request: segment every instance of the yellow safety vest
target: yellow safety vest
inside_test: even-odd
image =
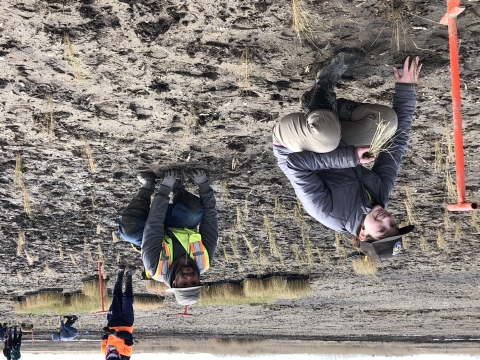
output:
[[[202,242],[201,235],[193,230],[186,228],[168,228],[175,236],[179,242],[189,255],[196,263],[201,275],[208,270],[210,264],[208,251],[204,246]],[[150,277],[158,281],[165,282],[165,276],[169,267],[170,267],[173,262],[173,241],[165,232],[162,244],[163,250],[160,254],[159,262],[155,274],[153,275],[147,273],[147,277]]]

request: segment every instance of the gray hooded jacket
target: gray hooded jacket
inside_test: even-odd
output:
[[[416,102],[417,86],[412,84],[396,83],[393,106],[398,118],[398,126],[389,153],[382,152],[377,157],[371,170],[356,164],[355,146],[348,146],[341,142],[338,148],[328,153],[316,153],[308,151],[298,152],[292,152],[284,147],[273,145],[274,153],[278,161],[278,165],[289,179],[298,197],[309,214],[325,226],[338,232],[355,234],[357,229],[374,204],[387,208],[390,196],[397,178],[402,159],[407,147]],[[367,190],[371,197],[373,204],[368,199]]]
[[[163,250],[162,244],[165,230],[164,226],[164,222],[169,202],[169,198],[170,188],[161,185],[158,192],[152,202],[143,235],[142,246],[142,259],[146,270],[151,274],[155,273],[159,262],[160,254]],[[210,262],[210,266],[215,255],[218,239],[218,223],[216,206],[216,202],[213,191],[208,182],[198,185],[200,199],[204,207],[205,211],[201,222],[199,226],[199,232],[202,238],[202,241],[209,255]],[[173,242],[173,262],[168,271],[165,284],[170,287],[173,275],[181,258],[186,256],[186,250],[176,241]],[[189,263],[198,273],[198,268],[194,261],[189,259]]]

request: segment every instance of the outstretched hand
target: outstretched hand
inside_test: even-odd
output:
[[[207,182],[208,180],[207,176],[204,170],[198,169],[191,169],[189,172],[189,176],[193,179],[195,183],[199,185]]]
[[[376,156],[375,154],[370,153],[370,147],[368,146],[358,146],[360,147],[356,147],[356,156],[358,160],[358,163],[363,164],[369,163],[375,160]]]
[[[418,55],[413,61],[410,65],[410,55],[405,60],[402,75],[399,75],[399,70],[395,67],[393,67],[394,76],[396,82],[401,83],[417,84],[419,74],[422,67],[422,64],[419,63],[419,59]]]
[[[178,171],[175,169],[170,169],[166,170],[162,183],[162,185],[172,188],[175,183],[177,178],[178,178]]]

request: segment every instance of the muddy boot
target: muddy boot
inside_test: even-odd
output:
[[[362,105],[363,105],[363,103],[345,99],[343,98],[338,98],[337,101],[337,109],[340,122],[341,121],[352,121],[352,115],[354,110],[358,107]]]
[[[363,51],[359,49],[343,48],[336,53],[333,57],[325,61],[322,68],[317,74],[316,82],[312,99],[306,113],[307,116],[314,111],[322,109],[333,111],[337,116],[337,108],[336,95],[334,91],[334,88],[344,73],[363,59],[365,55]]]
[[[135,271],[135,269],[130,269],[126,274],[126,278],[125,295],[128,297],[132,297],[133,295],[133,284],[132,277]]]

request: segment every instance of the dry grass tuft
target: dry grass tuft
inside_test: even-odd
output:
[[[395,133],[396,129],[391,127],[389,123],[379,118],[379,121],[371,143],[369,151],[366,156],[369,157],[379,154],[381,152],[388,152],[391,146],[391,141]],[[380,118],[380,112],[379,115]]]
[[[243,219],[241,210],[240,205],[237,205],[236,210],[236,216],[235,225],[235,229],[240,229],[242,227]]]
[[[21,161],[21,154],[17,152],[16,159],[14,173],[14,186],[18,188],[18,189],[22,189],[23,185],[23,177]]]
[[[448,210],[446,205],[445,205],[443,221],[444,219],[444,226],[445,230],[448,230],[450,227],[450,212]]]
[[[50,269],[47,261],[45,261],[45,271],[44,269],[45,276],[49,277],[51,275],[51,271]]]
[[[70,38],[68,33],[64,33],[64,58],[67,62],[70,67],[71,67],[73,75],[74,75],[75,79],[80,80],[83,78],[83,72],[74,52],[72,42],[71,44]]]
[[[100,299],[100,283],[98,279],[93,280],[85,281],[82,284],[82,291],[85,296]],[[107,280],[103,279],[103,288],[104,296],[107,296],[107,286],[106,281]]]
[[[204,305],[233,305],[241,303],[244,303],[246,299],[243,290],[242,286],[236,283],[223,283],[221,284],[215,284],[210,286],[206,286],[201,289],[201,294],[199,304]]]
[[[297,35],[297,36],[301,42],[302,36],[310,43],[316,47],[313,41],[313,34],[315,26],[314,25],[318,22],[305,7],[303,0],[292,0],[293,28]]]
[[[189,112],[187,117],[183,135],[182,138],[182,145],[185,145],[188,137],[191,132],[195,133],[197,127],[199,127],[198,118],[194,105],[190,105]]]
[[[309,279],[296,279],[292,280],[279,276],[275,276],[264,279],[248,278],[243,282],[243,288],[245,296],[253,303],[267,303],[279,299],[292,299],[306,296],[311,292]]]
[[[246,90],[250,88],[250,57],[248,48],[245,48],[242,52],[237,70],[237,79],[238,87],[243,90]],[[233,168],[233,163],[232,166]]]
[[[298,225],[302,227],[304,222],[305,222],[304,217],[303,205],[302,205],[301,201],[297,198],[296,204],[294,206],[294,220]]]
[[[96,166],[93,157],[92,151],[90,146],[85,136],[81,136],[82,141],[84,146],[84,151],[86,158],[86,160],[90,173],[95,173],[96,171]]]
[[[357,258],[352,261],[352,263],[353,269],[356,274],[360,275],[373,276],[377,273],[377,269],[376,262],[372,259],[369,257],[363,257]]]
[[[28,264],[28,265],[32,266],[35,261],[35,258],[30,255],[25,248],[24,251]]]
[[[437,140],[435,143],[435,173],[442,173],[444,167],[443,166],[444,158],[442,148],[440,143],[441,142]]]
[[[16,274],[17,272],[17,278],[20,282],[21,281],[23,280],[23,276],[21,272],[19,272],[21,271],[17,269]]]
[[[280,199],[279,195],[276,195],[274,201],[274,220],[281,218],[285,219],[286,215],[286,212],[284,208]]]
[[[450,172],[449,170],[446,170],[445,175],[445,181],[447,193],[447,198],[450,203],[453,203],[458,201],[457,190]]]
[[[97,224],[96,229],[96,233],[97,235],[102,234],[100,233],[104,231],[104,229],[101,224]]]
[[[164,297],[168,288],[168,287],[165,283],[154,280],[147,280],[146,283],[146,289],[148,293],[156,294],[157,295],[162,296]]]
[[[420,247],[423,253],[427,252],[429,250],[429,246],[427,241],[425,237],[422,235],[420,235]]]
[[[247,247],[248,248],[250,261],[254,263],[258,263],[257,260],[255,249],[251,243],[248,239],[246,235],[242,235],[242,236]]]
[[[75,267],[76,268],[83,274],[83,270],[79,267],[72,253],[70,251],[69,256],[69,257],[72,263]]]
[[[283,257],[277,246],[275,237],[274,236],[272,229],[270,225],[268,214],[264,214],[264,230],[266,233],[268,238],[270,251],[270,254],[275,257],[279,259],[280,263],[284,264],[283,263]]]
[[[17,245],[16,254],[17,255],[21,255],[22,251],[22,246],[24,245],[25,241],[25,234],[22,232],[21,231],[18,235]]]
[[[454,239],[457,241],[460,241],[462,237],[461,225],[460,221],[457,221],[456,223]]]
[[[119,240],[119,236],[118,236],[116,231],[112,231],[111,233],[112,237],[112,241],[113,243],[117,243]]]
[[[437,244],[438,248],[439,248],[445,251],[448,251],[448,248],[444,238],[441,231],[439,229],[437,232]]]
[[[44,115],[44,131],[47,135],[49,139],[53,139],[55,135],[54,132],[55,125],[54,116],[54,112],[53,99],[52,94],[47,94],[45,98],[46,102],[46,107]]]
[[[133,302],[134,311],[142,310],[143,311],[149,311],[163,307],[163,305],[164,299],[160,297],[153,295],[135,295],[134,298],[134,304]]]
[[[62,261],[63,261],[64,257],[64,255],[62,247],[60,247],[58,248],[59,254],[59,260]]]
[[[30,198],[28,193],[28,189],[26,185],[23,185],[22,188],[23,195],[24,211],[27,216],[27,217],[32,218],[32,212],[30,202]]]

